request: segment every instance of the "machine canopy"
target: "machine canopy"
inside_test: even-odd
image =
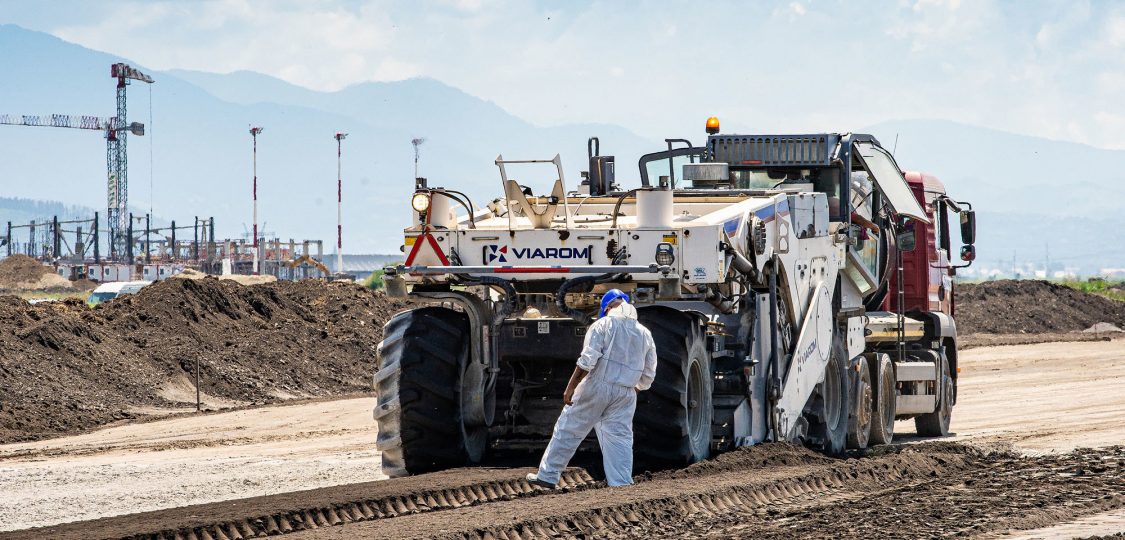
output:
[[[900,170],[890,154],[874,143],[865,141],[855,143],[855,147],[861,160],[886,198],[891,207],[897,214],[909,217],[924,223],[930,222],[924,210],[917,201]]]

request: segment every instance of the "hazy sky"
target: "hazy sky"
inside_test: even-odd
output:
[[[429,76],[489,100],[533,123],[603,122],[619,124],[652,138],[698,132],[706,115],[719,115],[728,130],[765,132],[827,130],[846,131],[888,119],[939,118],[1110,148],[1125,148],[1125,1],[1065,1],[1053,2],[959,0],[725,2],[619,1],[530,2],[471,0],[423,2],[311,1],[213,1],[31,2],[0,0],[0,22],[13,23],[127,58],[154,70],[176,68],[221,72],[244,69],[266,73],[306,87],[329,91],[363,81]]]

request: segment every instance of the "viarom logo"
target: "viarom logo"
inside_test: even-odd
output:
[[[498,262],[503,263],[507,262],[506,256],[508,252],[508,246],[488,245],[490,246],[486,246],[485,253],[486,263]]]
[[[576,248],[568,247],[531,247],[517,248],[504,245],[485,245],[484,250],[485,264],[500,263],[507,263],[510,259],[521,260],[544,259],[589,259],[591,254],[591,247]]]

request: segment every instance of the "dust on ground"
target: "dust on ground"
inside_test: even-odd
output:
[[[313,281],[281,282],[250,286],[209,278],[166,280],[92,308],[75,299],[33,305],[13,296],[0,297],[0,443],[38,439],[72,433],[115,422],[136,420],[158,412],[194,410],[194,368],[198,361],[204,402],[207,407],[268,403],[295,398],[368,392],[383,325],[390,316],[410,305],[354,284]]]

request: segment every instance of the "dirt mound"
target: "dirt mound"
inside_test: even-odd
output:
[[[830,463],[831,459],[798,444],[781,442],[777,443],[763,444],[742,448],[722,454],[712,459],[699,462],[682,469],[660,472],[646,477],[650,479],[671,478],[691,478],[738,470],[745,471],[769,467],[790,466],[805,466]]]
[[[1007,334],[1061,332],[1080,332],[1102,321],[1119,326],[1125,325],[1125,303],[1044,281],[1032,280],[1001,280],[974,284],[959,284],[957,290],[957,323],[959,334],[982,333]]]
[[[244,285],[256,285],[278,281],[276,277],[271,275],[253,275],[229,274],[228,275],[210,276],[222,280],[229,280]],[[186,269],[172,277],[178,279],[191,279],[195,280],[209,277],[209,275],[194,269]]]
[[[202,392],[221,400],[260,403],[295,397],[331,395],[369,391],[377,344],[386,319],[409,305],[353,284],[316,282],[279,282],[249,287],[217,279],[185,280],[159,282],[137,293],[90,308],[78,299],[33,305],[12,296],[0,298],[0,442],[35,439],[69,433],[140,415],[139,408],[184,406],[182,392],[168,392],[194,377],[194,362],[200,362]]]
[[[66,289],[73,288],[69,281],[55,273],[53,269],[28,256],[22,255],[14,255],[0,260],[0,290],[33,290]]]
[[[87,279],[83,278],[75,281],[71,282],[72,287],[76,290],[81,291],[93,291],[100,283]]]

